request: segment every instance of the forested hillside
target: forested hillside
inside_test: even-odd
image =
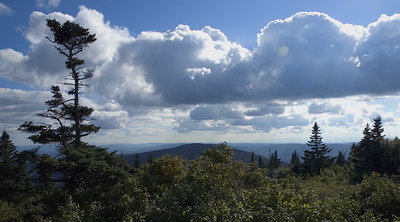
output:
[[[187,144],[179,146],[173,148],[157,150],[147,152],[125,155],[123,157],[131,166],[135,166],[135,161],[139,160],[139,163],[144,163],[148,162],[152,158],[159,158],[166,154],[172,156],[179,156],[183,159],[189,160],[193,160],[199,158],[204,151],[209,148],[216,145],[208,144],[192,143],[194,144]],[[251,153],[242,150],[234,149],[233,159],[237,161],[242,161],[243,163],[247,163],[251,161]],[[264,162],[268,160],[264,157],[261,157]]]

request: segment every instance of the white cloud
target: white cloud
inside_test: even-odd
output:
[[[1,2],[0,3],[0,16],[6,16],[11,15],[15,12],[13,10],[6,5]]]
[[[40,112],[44,111],[45,106],[44,103],[50,96],[50,92],[30,91],[26,91],[14,89],[0,88],[0,104],[2,104],[0,108],[0,129],[4,129],[6,125],[15,129],[21,124],[26,121],[30,121],[34,118],[34,114]]]
[[[389,94],[400,91],[400,87],[396,84],[398,76],[393,70],[398,70],[400,56],[395,56],[400,47],[395,44],[400,38],[400,32],[393,28],[400,23],[399,15],[384,16],[367,28],[341,23],[322,13],[301,12],[287,19],[274,21],[263,28],[258,36],[258,47],[252,52],[235,43],[230,42],[221,31],[207,26],[200,30],[191,30],[189,26],[179,25],[173,30],[162,33],[158,32],[143,32],[135,39],[126,28],[111,26],[101,13],[82,6],[76,18],[59,13],[43,14],[35,11],[31,16],[30,27],[26,35],[32,46],[28,54],[18,63],[0,64],[16,70],[22,70],[31,84],[43,84],[62,78],[62,59],[44,37],[51,35],[45,23],[45,18],[55,18],[62,21],[72,20],[96,33],[97,41],[82,54],[89,66],[97,67],[96,75],[91,84],[92,90],[104,96],[109,96],[124,105],[131,106],[141,105],[160,106],[195,105],[201,103],[220,103],[252,101],[293,100],[308,98],[329,98],[365,94]],[[4,70],[0,75],[11,78],[12,74]]]
[[[61,0],[37,0],[36,3],[37,7],[42,8],[48,7],[46,8],[53,7],[58,7],[61,2]]]
[[[290,127],[294,131],[301,131],[302,127],[319,118],[325,125],[358,124],[375,113],[384,111],[380,106],[354,99],[358,95],[392,95],[400,92],[400,78],[396,71],[400,69],[400,15],[383,16],[367,27],[344,24],[322,13],[310,12],[300,12],[284,20],[273,21],[266,25],[257,36],[258,47],[251,51],[231,41],[220,30],[207,26],[200,30],[192,30],[188,25],[178,25],[175,29],[163,32],[143,32],[133,37],[127,28],[114,26],[99,12],[82,6],[75,17],[57,12],[48,15],[38,12],[32,13],[26,38],[32,44],[27,55],[10,49],[0,49],[0,77],[47,89],[50,85],[63,80],[66,74],[64,59],[44,37],[52,35],[46,25],[46,18],[54,18],[62,22],[68,20],[76,22],[96,33],[97,41],[81,54],[89,66],[97,69],[87,92],[119,107],[115,111],[96,104],[96,122],[108,129],[124,128],[132,130],[127,123],[132,122],[132,116],[146,116],[145,120],[154,123],[158,120],[169,127],[181,132],[196,130],[251,131],[269,132]],[[160,119],[151,114],[165,115],[158,111],[165,108],[181,110],[178,117],[176,113],[170,112]],[[141,128],[148,132],[153,131],[144,124]],[[332,119],[332,114],[336,114],[336,119]],[[312,100],[308,104],[305,99]]]

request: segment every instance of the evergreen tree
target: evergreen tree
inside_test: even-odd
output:
[[[373,126],[371,130],[372,138],[372,143],[371,145],[368,159],[371,161],[371,170],[380,173],[384,173],[384,169],[382,168],[384,163],[384,151],[382,148],[381,143],[384,138],[383,132],[384,130],[382,125],[382,121],[380,116],[378,116],[374,119],[374,123]]]
[[[139,154],[136,154],[135,156],[134,167],[136,168],[140,168],[141,164],[140,162],[140,158]]]
[[[371,130],[372,141],[375,142],[380,142],[384,137],[384,135],[382,134],[384,130],[383,127],[382,120],[380,116],[377,116],[374,120],[373,128]]]
[[[385,156],[385,151],[382,146],[384,138],[381,117],[377,116],[374,120],[373,128],[371,129],[367,123],[363,131],[363,137],[357,146],[353,144],[350,154],[350,160],[354,167],[354,179],[358,181],[361,180],[363,174],[369,174],[374,171],[380,173],[385,173]]]
[[[130,176],[130,171],[131,169],[125,160],[121,157],[117,156],[115,152],[108,152],[106,148],[101,148],[94,146],[85,144],[81,144],[79,147],[72,146],[67,149],[60,149],[61,157],[59,160],[59,171],[63,176],[62,181],[67,190],[72,191],[79,189],[83,191],[87,191],[88,195],[92,195],[93,200],[99,197],[94,196],[107,191],[108,191],[116,184],[123,181]],[[89,198],[84,201],[89,201]]]
[[[372,141],[372,137],[371,130],[368,123],[367,122],[366,126],[363,131],[363,137],[359,143],[357,144],[353,144],[351,148],[350,154],[350,158],[349,158],[354,167],[355,173],[358,178],[357,180],[361,179],[362,175],[371,171],[372,166],[370,166],[371,161],[370,163],[368,160],[368,156],[370,155],[367,155],[369,147],[371,147]]]
[[[340,166],[344,166],[347,162],[345,158],[344,152],[343,154],[340,150],[338,153],[338,155],[335,159],[335,164]]]
[[[262,156],[260,155],[258,159],[258,164],[259,168],[263,168],[265,166],[263,160],[262,161]]]
[[[290,162],[290,170],[292,174],[297,175],[301,173],[301,163],[300,158],[296,151],[295,150],[292,154]]]
[[[53,180],[55,176],[54,174],[59,168],[59,163],[57,159],[51,157],[51,156],[47,154],[43,154],[41,155],[40,155],[36,164],[37,176],[36,180],[37,188],[40,190],[47,191],[47,192],[54,189],[55,187],[55,181]]]
[[[67,92],[73,98],[64,98],[59,86],[52,86],[51,91],[54,98],[46,102],[48,110],[37,115],[51,119],[53,122],[49,124],[45,124],[35,125],[31,122],[26,122],[20,126],[20,130],[33,134],[29,138],[35,143],[40,143],[45,144],[52,143],[56,143],[64,147],[72,143],[78,146],[81,142],[82,137],[87,136],[99,130],[99,127],[85,123],[95,109],[80,105],[80,88],[87,85],[83,81],[92,78],[94,69],[84,70],[85,61],[76,56],[92,43],[96,41],[95,35],[89,33],[88,29],[82,27],[78,24],[68,21],[61,25],[58,21],[48,19],[47,24],[55,38],[46,37],[50,42],[54,43],[57,51],[62,55],[66,57],[66,68],[70,70],[68,81],[62,84],[73,87]],[[55,123],[58,127],[53,127]]]
[[[385,174],[392,175],[400,172],[400,141],[398,137],[393,138],[395,139],[386,139],[386,138],[381,141],[381,147],[383,151],[383,159],[382,170]]]
[[[250,163],[255,162],[255,156],[254,151],[252,151],[251,156],[251,158]]]
[[[89,123],[89,118],[94,109],[86,106],[82,106],[80,102],[81,88],[86,86],[85,81],[91,78],[94,70],[85,68],[85,61],[77,56],[92,43],[96,41],[95,35],[89,33],[88,29],[82,27],[78,24],[68,21],[62,24],[54,20],[47,20],[47,24],[53,34],[53,38],[46,37],[50,42],[54,43],[56,50],[62,55],[66,57],[65,65],[69,71],[69,75],[63,85],[70,87],[65,97],[59,86],[51,86],[52,99],[46,102],[48,110],[38,115],[51,121],[47,124],[34,125],[31,121],[21,125],[20,130],[33,134],[29,138],[35,143],[47,144],[52,143],[60,146],[58,159],[53,159],[48,156],[41,156],[36,166],[38,174],[38,186],[44,189],[54,188],[54,181],[61,182],[58,188],[66,190],[74,199],[77,204],[87,205],[104,197],[103,193],[109,191],[113,186],[131,176],[131,169],[124,160],[113,152],[109,153],[106,149],[92,146],[82,142],[82,138],[98,131],[99,127]]]
[[[267,168],[272,171],[278,168],[279,168],[279,167],[281,163],[281,161],[278,157],[277,151],[275,149],[274,153],[271,154],[269,160],[267,164]]]
[[[27,156],[23,154],[28,154],[25,152],[18,152],[6,131],[3,131],[0,140],[0,200],[11,201],[15,202],[22,200],[22,198],[31,188],[29,175],[26,169],[26,164],[28,160]]]
[[[312,129],[312,136],[311,134],[310,139],[307,143],[308,146],[311,147],[311,150],[306,150],[304,151],[304,155],[302,158],[304,162],[303,161],[303,165],[305,172],[306,173],[313,175],[311,174],[319,174],[321,170],[322,169],[326,168],[332,165],[333,160],[328,156],[327,155],[331,150],[332,149],[328,149],[326,145],[322,142],[322,138],[320,129],[316,121]]]
[[[152,163],[154,160],[152,153],[151,154],[150,152],[149,157],[147,161],[147,163]]]

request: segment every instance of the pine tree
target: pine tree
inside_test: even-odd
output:
[[[250,163],[255,162],[255,156],[254,151],[252,151],[251,156],[251,158]]]
[[[369,162],[368,151],[372,144],[372,137],[371,130],[368,123],[367,123],[363,131],[363,137],[359,143],[357,144],[353,144],[351,148],[350,155],[350,160],[353,165],[355,170],[358,175],[359,178],[361,178],[362,174],[367,173],[372,169],[371,162]]]
[[[271,154],[269,160],[267,164],[267,168],[272,171],[278,168],[279,168],[279,167],[281,163],[281,161],[278,157],[277,151],[275,149],[274,153]]]
[[[152,163],[154,160],[152,153],[151,154],[150,152],[149,157],[147,161],[147,163]]]
[[[380,116],[377,116],[374,120],[373,128],[371,130],[372,138],[372,142],[370,150],[370,154],[368,158],[371,162],[372,166],[372,170],[379,173],[384,173],[384,169],[382,167],[384,163],[384,151],[382,148],[381,143],[384,138],[383,132],[384,130],[382,125],[382,121]]]
[[[31,187],[30,183],[30,179],[27,171],[26,170],[26,164],[28,160],[25,152],[18,152],[6,131],[3,131],[0,140],[0,200],[11,201],[15,202],[21,200],[24,195],[28,192]]]
[[[261,154],[258,159],[258,164],[259,168],[264,168],[264,166],[265,166],[261,156]]]
[[[301,163],[300,158],[296,151],[295,150],[292,154],[290,162],[290,172],[294,175],[299,175],[301,172]]]
[[[335,164],[340,166],[344,166],[347,162],[345,158],[345,156],[343,152],[339,151],[338,154],[338,155],[335,159]]]
[[[49,124],[42,124],[36,125],[31,122],[26,122],[20,126],[20,130],[33,134],[29,138],[35,143],[50,144],[48,143],[60,145],[60,155],[54,162],[51,158],[44,156],[41,157],[37,165],[36,169],[39,174],[38,181],[39,186],[45,187],[53,187],[54,183],[54,172],[60,176],[57,179],[67,190],[73,192],[79,189],[80,195],[85,196],[81,201],[91,201],[97,198],[101,198],[101,192],[109,190],[115,185],[130,176],[130,168],[124,160],[113,152],[109,153],[106,149],[92,146],[82,142],[82,138],[98,131],[99,127],[89,123],[90,117],[94,109],[86,106],[82,106],[80,102],[81,88],[86,86],[85,81],[93,77],[94,69],[85,69],[85,61],[77,56],[92,43],[96,41],[95,35],[89,33],[88,29],[82,27],[78,24],[68,21],[62,24],[54,20],[47,20],[47,24],[53,34],[53,38],[46,38],[54,44],[57,51],[62,55],[66,57],[65,65],[69,71],[69,75],[63,85],[70,87],[66,93],[61,90],[59,86],[51,86],[52,99],[45,102],[48,108],[45,112],[37,114],[49,120]]]
[[[140,168],[141,165],[140,158],[139,154],[136,154],[135,156],[134,167],[136,168]]]
[[[350,160],[354,167],[354,179],[358,181],[361,180],[363,174],[369,174],[374,171],[380,173],[385,173],[384,164],[385,160],[384,159],[385,151],[382,146],[382,143],[384,139],[384,135],[382,134],[384,130],[382,127],[382,121],[380,116],[377,116],[374,120],[373,128],[371,129],[367,123],[363,131],[363,137],[357,146],[353,144],[350,154]]]
[[[322,142],[322,138],[320,129],[316,121],[312,129],[312,136],[311,134],[310,139],[307,143],[308,146],[311,147],[311,150],[306,150],[304,151],[304,155],[302,158],[304,162],[303,161],[303,165],[305,172],[306,173],[313,175],[311,174],[319,174],[321,170],[322,169],[326,168],[332,165],[333,160],[328,156],[327,155],[331,150],[332,149],[328,149],[326,145]]]
[[[95,109],[84,106],[80,106],[80,88],[87,85],[83,81],[92,78],[94,69],[84,70],[85,61],[76,56],[92,43],[96,41],[95,35],[89,33],[88,29],[82,27],[78,24],[68,21],[61,25],[57,20],[47,20],[47,24],[55,38],[46,37],[50,42],[54,43],[57,51],[66,58],[65,64],[67,69],[70,70],[68,81],[62,84],[73,87],[67,92],[73,98],[64,98],[59,86],[52,86],[51,91],[53,95],[52,99],[46,102],[49,109],[45,112],[37,114],[53,121],[51,124],[45,124],[35,125],[31,122],[26,122],[20,126],[20,130],[33,134],[29,138],[35,143],[47,144],[51,143],[55,143],[65,148],[70,144],[78,146],[81,142],[82,137],[88,136],[92,133],[97,132],[100,128],[92,124],[85,123]]]

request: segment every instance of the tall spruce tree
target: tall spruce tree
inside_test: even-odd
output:
[[[24,152],[18,152],[6,131],[3,131],[0,140],[0,200],[10,201],[17,202],[21,200],[26,193],[30,190],[31,186],[30,178],[26,169],[26,164],[28,159]]]
[[[327,154],[332,150],[328,149],[326,145],[322,141],[321,131],[316,121],[312,129],[312,134],[307,144],[312,150],[304,150],[304,156],[302,157],[303,161],[303,168],[305,173],[313,175],[314,174],[319,174],[321,170],[328,167],[332,165],[333,161]]]
[[[53,122],[46,124],[35,125],[31,122],[26,122],[20,126],[20,130],[33,134],[29,138],[35,143],[40,143],[44,144],[53,143],[59,144],[63,147],[73,144],[79,147],[82,137],[87,136],[92,133],[97,132],[100,128],[92,124],[86,123],[94,109],[80,104],[81,87],[86,86],[85,80],[92,78],[94,69],[88,69],[84,70],[85,65],[85,61],[76,56],[92,43],[96,41],[95,34],[90,34],[87,28],[83,28],[78,24],[68,21],[61,25],[58,21],[48,19],[47,24],[54,36],[53,38],[46,37],[50,42],[54,43],[57,51],[66,58],[65,64],[67,69],[70,70],[69,76],[63,84],[72,87],[67,93],[73,98],[64,98],[63,94],[59,86],[52,86],[51,91],[53,95],[52,99],[46,102],[48,110],[37,115],[53,120]]]
[[[135,154],[134,167],[136,168],[140,168],[141,165],[140,156],[139,154]]]
[[[280,164],[281,166],[281,161],[278,157],[277,151],[275,149],[274,153],[271,154],[267,164],[267,168],[270,170],[274,170],[278,168],[279,168]]]
[[[252,151],[251,156],[250,163],[255,162],[255,156],[254,151]]]
[[[301,163],[300,158],[296,151],[294,151],[291,156],[290,165],[289,164],[290,168],[290,172],[294,175],[299,175],[301,172]]]
[[[372,163],[368,161],[368,155],[367,154],[368,150],[372,143],[372,137],[371,130],[368,123],[367,123],[363,131],[363,137],[359,143],[357,144],[353,144],[351,148],[350,155],[349,159],[353,166],[354,172],[353,178],[355,181],[359,181],[362,179],[362,175],[365,174],[370,174],[372,167],[370,164]]]
[[[258,164],[259,168],[264,168],[265,166],[265,165],[262,159],[262,158],[261,154],[258,159]]]
[[[381,143],[384,138],[383,131],[384,131],[381,117],[377,116],[374,120],[374,122],[373,126],[371,130],[372,138],[372,142],[370,150],[370,154],[368,159],[370,159],[372,166],[372,170],[377,172],[380,173],[384,173],[384,169],[382,167],[384,164],[384,158],[383,160],[384,155],[384,151],[382,146]]]
[[[62,24],[54,20],[47,20],[47,24],[53,34],[53,38],[47,37],[50,42],[54,43],[56,50],[62,55],[66,57],[65,65],[69,71],[69,75],[63,85],[70,87],[67,93],[64,93],[59,86],[52,86],[51,91],[53,95],[52,99],[46,102],[48,109],[44,112],[37,115],[50,120],[48,124],[43,124],[35,125],[31,122],[26,122],[20,126],[20,130],[33,134],[30,138],[33,142],[38,143],[46,144],[50,143],[57,144],[61,147],[59,150],[61,155],[55,160],[48,156],[42,156],[39,160],[36,169],[39,175],[38,179],[39,185],[45,189],[53,187],[55,178],[51,175],[61,175],[57,179],[67,190],[73,193],[77,190],[80,192],[74,194],[85,196],[85,198],[81,198],[82,202],[92,202],[101,198],[101,193],[111,189],[114,185],[130,176],[130,168],[125,161],[113,152],[109,153],[107,149],[89,145],[82,142],[82,138],[98,131],[99,127],[89,123],[89,118],[94,109],[86,106],[82,106],[80,102],[81,88],[87,86],[84,81],[90,79],[93,75],[93,69],[85,69],[85,61],[77,56],[92,43],[96,41],[95,35],[89,33],[88,29],[82,27],[78,24],[68,21]]]
[[[367,123],[363,131],[363,137],[360,142],[356,145],[353,144],[350,154],[350,160],[354,167],[354,179],[358,181],[361,180],[363,174],[369,174],[374,171],[380,173],[385,173],[383,168],[384,164],[384,154],[385,152],[382,147],[382,142],[384,138],[381,117],[377,116],[374,120],[373,128],[371,129]]]
[[[347,162],[345,158],[345,156],[343,152],[339,151],[338,150],[338,155],[335,159],[335,165],[344,166]]]

